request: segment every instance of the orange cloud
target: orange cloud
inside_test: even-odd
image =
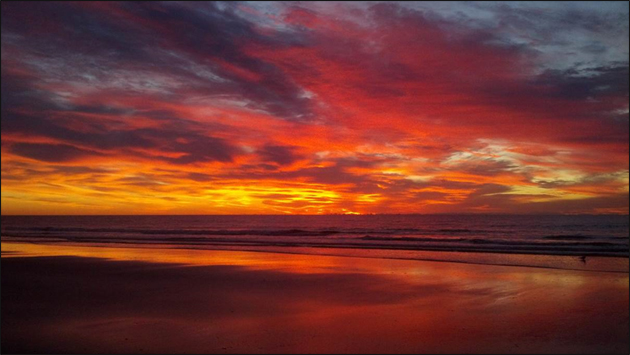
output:
[[[454,20],[444,9],[423,9],[391,4],[306,4],[301,7],[277,3],[228,5],[204,4],[203,9],[181,4],[47,4],[2,3],[2,214],[114,214],[419,213],[477,212],[522,213],[628,213],[628,62],[615,58],[617,45],[628,41],[604,15],[592,14],[593,21],[605,21],[609,27],[588,27],[576,20],[559,24],[544,18],[531,19],[531,28],[507,29],[471,15],[469,21]],[[542,43],[524,41],[548,26],[564,26],[557,31],[579,31],[600,41],[607,54],[581,64],[557,56],[561,51],[552,34]],[[591,58],[593,49],[575,39],[565,50],[583,48],[579,55]],[[508,14],[493,8],[497,20]],[[572,16],[570,10],[557,16]]]

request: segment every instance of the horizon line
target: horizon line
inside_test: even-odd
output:
[[[545,215],[554,216],[629,216],[629,213],[513,213],[491,212],[468,212],[452,213],[447,213],[338,213],[316,214],[2,214],[0,217],[105,217],[128,216],[401,216],[424,215],[428,216],[445,215],[492,215],[515,216],[541,216]]]

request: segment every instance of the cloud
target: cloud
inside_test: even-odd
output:
[[[630,84],[628,67],[627,63],[620,63],[616,66],[584,68],[583,69],[553,70],[548,70],[542,73],[537,79],[537,85],[552,88],[551,92],[543,91],[547,93],[564,99],[573,100],[584,100],[588,99],[592,100],[603,99],[611,96],[628,97]]]
[[[3,6],[3,38],[9,38],[2,50],[15,51],[17,56],[25,61],[28,67],[53,81],[107,89],[114,89],[136,94],[153,94],[167,100],[180,100],[185,95],[198,95],[217,99],[231,97],[254,109],[262,110],[280,118],[304,120],[312,117],[309,100],[301,95],[301,90],[277,67],[247,54],[243,48],[250,43],[264,45],[269,48],[300,45],[298,34],[269,36],[259,33],[253,24],[235,14],[233,7],[209,3],[194,7],[183,4],[93,4],[77,6],[71,4],[47,5]],[[37,30],[41,34],[35,39],[28,39],[22,34]],[[23,23],[31,23],[35,26],[25,27]],[[65,23],[63,27],[54,24]],[[34,24],[32,18],[38,19]]]
[[[477,212],[516,212],[557,211],[624,211],[623,199],[610,197],[627,193],[628,149],[628,6],[616,4],[506,3],[491,4],[385,3],[213,3],[194,5],[186,3],[2,3],[2,157],[3,191],[15,194],[30,190],[41,201],[55,201],[57,192],[78,182],[112,209],[126,207],[125,213],[160,211],[203,213]],[[68,189],[68,195],[87,204],[93,196]],[[133,200],[140,193],[146,201]]]
[[[259,150],[258,153],[263,161],[267,162],[271,162],[275,163],[279,165],[289,165],[297,161],[300,157],[294,153],[293,148],[285,146],[271,145],[266,145]]]
[[[90,156],[98,155],[98,153],[78,148],[70,145],[62,144],[45,144],[23,143],[16,143],[10,147],[10,151],[14,154],[28,158],[48,162],[67,162],[76,160]]]

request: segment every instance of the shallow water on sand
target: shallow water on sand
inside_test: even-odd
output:
[[[598,215],[564,216],[490,215],[377,215],[361,216],[328,215],[318,216],[2,216],[2,240],[100,245],[160,245],[172,248],[191,248],[252,250],[297,253],[326,254],[383,258],[425,259],[494,264],[525,265],[545,267],[596,270],[627,271],[629,250],[628,216]],[[597,257],[616,257],[604,259]]]
[[[100,247],[9,243],[2,242],[2,351],[25,353],[176,353],[593,353],[622,353],[628,349],[628,274],[436,262],[256,252],[178,249]]]

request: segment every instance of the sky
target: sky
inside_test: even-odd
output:
[[[629,213],[629,82],[628,78],[629,2],[351,2],[109,3],[1,2],[1,176],[2,214],[313,214],[424,213]]]

